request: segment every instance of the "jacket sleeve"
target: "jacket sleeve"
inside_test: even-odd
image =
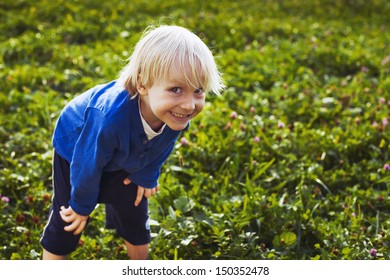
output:
[[[131,173],[127,176],[131,181],[137,185],[146,188],[153,188],[158,186],[158,181],[160,174],[162,166],[167,159],[171,153],[175,145],[175,141],[172,142],[165,151],[158,156],[154,161],[147,165],[141,170],[137,172]]]
[[[97,203],[102,172],[104,167],[112,157],[114,153],[117,140],[110,126],[106,124],[106,119],[103,113],[96,109],[90,108],[86,110],[85,119],[85,123],[80,135],[76,143],[70,167],[71,197],[69,204],[76,213],[87,216],[93,211]]]

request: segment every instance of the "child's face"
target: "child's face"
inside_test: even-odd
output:
[[[140,89],[139,91],[141,95],[141,111],[144,118],[153,129],[157,129],[165,123],[172,129],[177,131],[185,129],[189,121],[201,112],[204,107],[206,94],[201,88],[194,88],[179,80],[173,79],[167,79],[169,80],[155,82],[151,87]]]

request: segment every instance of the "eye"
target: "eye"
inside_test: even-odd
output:
[[[183,89],[182,91],[182,88],[178,87],[174,87],[170,89],[170,91],[177,94],[182,93]]]
[[[197,89],[193,92],[197,95],[202,95],[204,93],[202,88],[199,88]]]

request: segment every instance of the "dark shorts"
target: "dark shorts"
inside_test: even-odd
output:
[[[148,201],[145,197],[137,207],[133,206],[136,198],[137,188],[136,184],[124,185],[123,181],[128,175],[127,171],[119,170],[121,171],[104,172],[102,176],[98,202],[106,205],[106,228],[116,229],[117,234],[133,245],[141,245],[148,244],[150,240],[149,218],[148,211]],[[70,184],[70,170],[69,163],[54,152],[53,163],[53,177],[54,193],[48,222],[43,232],[41,239],[41,245],[49,252],[58,255],[68,255],[76,249],[81,235],[74,235],[73,232],[65,232],[64,227],[69,224],[64,222],[59,214],[61,206],[69,207],[71,187]]]

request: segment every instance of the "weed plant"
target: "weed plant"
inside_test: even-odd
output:
[[[390,130],[390,2],[383,0],[260,1],[256,0],[229,1],[167,0],[147,1],[1,0],[0,9],[0,259],[41,259],[39,238],[47,219],[52,194],[51,171],[52,150],[51,137],[56,120],[63,106],[72,98],[98,83],[104,83],[116,78],[144,29],[151,24],[177,24],[191,29],[209,45],[217,58],[228,87],[221,97],[209,96],[206,108],[183,135],[162,171],[160,193],[150,200],[151,226],[153,235],[150,256],[154,259],[390,259]],[[76,252],[70,256],[74,259],[126,259],[126,253],[121,239],[112,231],[104,229],[104,206],[100,205],[95,211]]]

